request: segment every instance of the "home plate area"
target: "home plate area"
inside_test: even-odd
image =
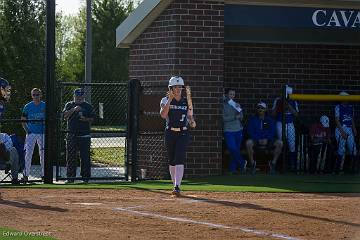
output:
[[[279,193],[190,192],[184,191],[182,197],[178,198],[171,197],[169,191],[139,190],[63,189],[1,189],[0,207],[2,227],[6,227],[20,231],[33,232],[47,232],[56,239],[229,239],[286,239],[290,240],[305,239],[360,239],[360,215],[354,213],[360,204],[360,194],[313,194]]]

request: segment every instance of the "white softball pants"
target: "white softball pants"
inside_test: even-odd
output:
[[[40,160],[41,168],[41,176],[44,176],[44,134],[35,134],[31,133],[26,135],[25,144],[25,165],[24,174],[25,176],[29,176],[34,148],[36,143],[38,144]]]
[[[349,127],[343,126],[343,128],[348,137],[347,138],[347,139],[342,138],[340,132],[338,128],[337,127],[335,131],[335,135],[338,145],[338,149],[337,153],[342,156],[345,155],[345,147],[347,146],[348,151],[350,155],[355,156],[357,152],[356,146],[352,129],[353,128]]]
[[[291,152],[295,152],[296,147],[295,140],[296,140],[295,135],[295,128],[293,123],[288,123],[287,122],[285,131],[288,147],[289,151]],[[276,122],[276,126],[277,134],[278,139],[282,141],[282,123],[280,122]]]

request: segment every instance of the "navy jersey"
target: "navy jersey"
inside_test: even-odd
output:
[[[66,103],[63,112],[67,111],[77,106],[80,106],[82,110],[80,111],[82,112],[75,112],[69,117],[68,122],[68,131],[73,134],[80,136],[86,135],[90,134],[90,123],[86,121],[81,121],[80,119],[80,115],[83,115],[83,117],[90,118],[95,118],[95,115],[93,107],[88,103],[87,102],[77,103],[73,101]]]
[[[187,116],[188,108],[187,99],[183,97],[178,101],[175,98],[171,101],[167,119],[166,120],[166,127],[167,129],[172,127],[175,128],[179,128],[186,127],[187,125]],[[160,101],[160,106],[167,103],[168,99],[169,98],[165,97]]]
[[[352,105],[347,105],[349,104],[343,105],[345,104],[340,104],[335,106],[335,118],[336,116],[339,120],[341,125],[344,126],[351,127],[352,125],[353,113],[353,109]]]

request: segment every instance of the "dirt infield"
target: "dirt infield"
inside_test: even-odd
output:
[[[360,239],[360,194],[332,194],[256,193],[193,192],[184,192],[184,198],[174,198],[164,191],[134,190],[90,190],[86,189],[80,190],[65,189],[59,190],[35,189],[1,189],[2,197],[0,201],[0,227],[8,227],[21,231],[45,233],[58,239],[213,239]],[[1,239],[7,239],[6,234],[2,233]]]

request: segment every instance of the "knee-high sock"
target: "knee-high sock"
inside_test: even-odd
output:
[[[184,172],[184,165],[176,165],[175,168],[175,181],[174,185],[176,186],[176,185],[180,187]]]
[[[169,171],[171,176],[172,182],[174,185],[175,187],[175,166],[173,166],[169,165]]]

